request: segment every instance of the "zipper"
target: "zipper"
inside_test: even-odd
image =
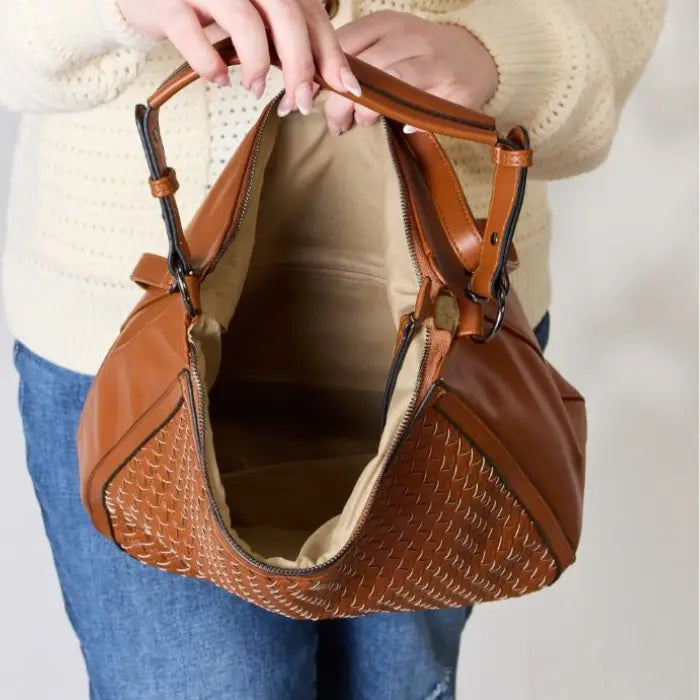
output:
[[[204,479],[207,486],[207,499],[227,542],[242,559],[259,570],[269,574],[291,576],[308,576],[325,570],[344,556],[358,538],[367,519],[383,476],[396,455],[404,433],[412,419],[425,372],[431,339],[429,329],[425,329],[425,342],[420,360],[418,374],[411,397],[380,468],[362,513],[347,541],[339,551],[323,563],[305,568],[274,567],[261,562],[249,554],[233,537],[225,525],[218,507],[214,499],[205,459],[205,445],[203,408],[204,404],[204,392],[201,379],[197,371],[196,354],[192,343],[188,341],[192,377],[197,393],[200,407],[197,424],[199,430]],[[421,281],[421,272],[414,246],[407,191],[401,173],[387,120],[383,118],[382,123],[391,155],[393,168],[400,188],[400,197],[405,236],[418,287]],[[247,186],[239,216],[229,235],[232,239],[240,227],[249,206],[254,178],[254,170],[259,153],[262,134],[272,109],[270,109],[262,123],[254,144],[251,159],[249,182]],[[404,354],[419,325],[414,316],[414,324]],[[228,246],[228,241],[212,260],[218,262]],[[280,92],[274,102],[282,98]]]
[[[262,121],[254,142],[250,159],[249,178],[244,192],[242,205],[237,219],[227,235],[227,240],[214,257],[207,264],[207,269],[215,266],[223,256],[238,232],[245,217],[251,201],[255,169],[259,156],[263,134],[271,113],[276,107],[284,95],[284,90],[275,96]],[[197,413],[197,421],[198,439],[200,444],[202,457],[204,463],[205,449],[205,429],[203,412],[204,402],[204,392],[201,379],[197,370],[196,352],[191,341],[188,340],[188,355],[191,369],[190,373],[197,393],[197,397],[200,409]],[[219,519],[222,523],[218,508],[210,495],[209,500]],[[211,494],[207,471],[205,467],[205,477],[207,481],[208,491]]]
[[[188,353],[191,370],[189,374],[192,379],[197,395],[199,410],[195,407],[197,415],[197,439],[201,450],[201,454],[204,462],[205,450],[205,443],[204,406],[204,392],[199,374],[196,369],[197,363],[196,351],[192,342],[188,340]]]
[[[408,349],[418,327],[415,312],[411,312],[406,319],[403,325],[400,342],[394,354],[394,358],[392,362],[386,384],[382,402],[382,431],[385,426],[390,402],[394,392],[398,375],[403,365]]]
[[[243,200],[237,220],[227,235],[227,241],[220,248],[216,255],[207,264],[207,268],[211,268],[217,264],[225,253],[238,232],[249,207],[253,189],[255,169],[259,156],[263,134],[273,110],[275,111],[278,104],[284,95],[284,91],[282,91],[275,96],[265,114],[261,123],[253,145],[249,168],[249,179],[244,192]]]

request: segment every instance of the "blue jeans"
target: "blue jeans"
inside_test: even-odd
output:
[[[469,608],[369,615],[363,618],[317,622],[295,621],[264,611],[204,581],[189,579],[148,567],[124,554],[114,544],[95,531],[80,502],[74,435],[91,378],[53,365],[19,343],[15,344],[15,365],[20,375],[19,400],[26,442],[27,462],[41,510],[63,594],[67,614],[78,637],[88,671],[91,700],[399,700],[453,699],[460,634],[470,612]],[[549,321],[547,316],[536,330],[542,346],[546,341]]]

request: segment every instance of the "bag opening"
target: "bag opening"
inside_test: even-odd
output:
[[[318,105],[312,116],[270,117],[261,136],[247,211],[238,227],[236,238],[201,287],[202,312],[188,332],[195,350],[197,373],[210,394],[205,399],[205,456],[214,498],[234,540],[260,562],[282,568],[307,568],[322,565],[347,543],[413,399],[426,340],[421,330],[412,341],[398,377],[386,421],[382,427],[382,402],[400,317],[414,308],[419,282],[409,253],[399,182],[383,126],[356,128],[338,138],[330,136]]]

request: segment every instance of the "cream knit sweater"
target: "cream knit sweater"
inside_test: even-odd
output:
[[[181,60],[168,42],[156,44],[134,33],[124,22],[114,0],[3,0],[0,9],[0,104],[23,112],[14,159],[2,275],[6,313],[10,331],[33,351],[58,364],[80,372],[94,373],[141,292],[127,277],[143,251],[165,253],[165,235],[158,207],[146,185],[147,169],[134,125],[133,110]],[[499,69],[500,87],[485,110],[496,117],[500,130],[520,122],[528,128],[536,156],[515,241],[522,263],[512,281],[533,324],[541,317],[549,304],[548,251],[550,224],[545,181],[587,171],[603,161],[610,146],[622,106],[650,54],[662,23],[666,0],[343,0],[340,21],[384,9],[405,10],[435,21],[458,23],[472,31],[493,54]],[[189,219],[262,106],[240,87],[216,88],[199,81],[173,99],[162,112],[163,134],[170,162],[178,171],[182,185],[178,197],[184,223]],[[489,203],[491,171],[486,147],[450,142],[447,146],[476,215],[483,216]],[[271,75],[267,98],[282,86],[278,75]]]

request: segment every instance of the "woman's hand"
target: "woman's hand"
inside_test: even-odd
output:
[[[258,97],[263,94],[270,65],[267,28],[280,60],[284,74],[285,94],[279,107],[281,115],[298,108],[304,115],[310,111],[314,91],[313,78],[316,68],[331,87],[359,95],[360,87],[349,67],[321,0],[229,0],[117,0],[125,20],[136,30],[156,40],[169,39],[198,74],[220,85],[229,85],[228,68],[212,47],[205,28],[215,24],[214,32],[230,36],[240,58],[243,86]]]
[[[462,27],[431,22],[406,13],[391,11],[381,11],[364,17],[341,28],[337,32],[343,50],[369,63],[422,90],[474,109],[480,109],[494,94],[498,85],[498,72],[492,56],[476,37]],[[355,105],[339,95],[331,95],[326,102],[325,110],[330,130],[336,135],[350,128],[354,122],[358,124],[372,124],[379,116],[367,108]]]

